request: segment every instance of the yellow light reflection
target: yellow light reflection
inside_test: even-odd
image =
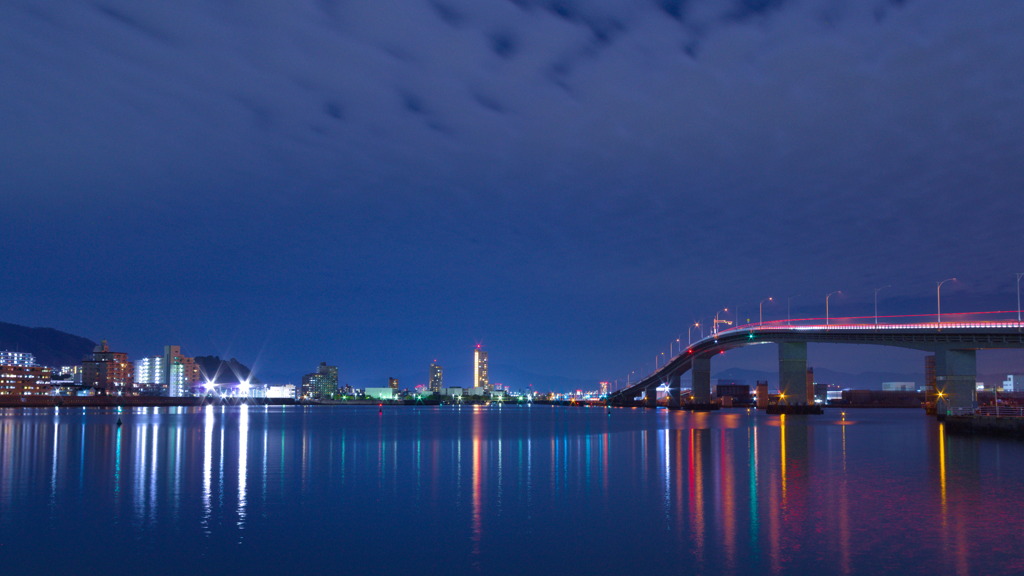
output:
[[[939,423],[939,449],[940,471],[940,501],[943,518],[944,525],[947,520],[947,479],[946,456],[944,427],[944,423]]]
[[[782,414],[780,417],[780,435],[781,457],[780,465],[781,469],[781,483],[782,503],[785,507],[787,494],[787,469],[786,446],[786,432],[785,428],[786,422],[786,415]]]

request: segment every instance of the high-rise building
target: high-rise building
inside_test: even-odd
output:
[[[149,395],[164,395],[166,388],[164,365],[164,360],[163,356],[154,356],[152,357],[147,357],[135,362],[135,386],[142,394]]]
[[[389,388],[393,390],[397,390],[399,385],[399,382],[397,378],[390,378],[389,376]]]
[[[193,385],[202,382],[200,367],[193,358],[186,357],[181,353],[180,346],[169,345],[164,347],[164,355],[147,357],[136,363],[135,374],[135,387],[141,393],[147,395],[165,395],[175,397],[189,396]]]
[[[488,372],[488,352],[481,349],[481,345],[478,343],[474,349],[474,360],[473,364],[474,368],[474,387],[482,388],[485,391],[490,392],[491,388],[489,383]]]
[[[304,375],[302,379],[302,396],[307,399],[314,400],[324,400],[333,398],[338,389],[338,382],[339,376],[338,367],[327,365],[326,362],[321,362],[316,372]]]
[[[103,340],[100,345],[96,346],[90,359],[83,361],[83,385],[95,387],[105,394],[112,395],[123,395],[132,389],[134,384],[134,368],[133,363],[129,362],[126,353],[112,352],[109,348],[107,341]]]
[[[202,382],[200,367],[193,358],[183,356],[180,350],[180,346],[169,346],[164,346],[164,367],[169,396],[179,397],[191,395],[192,385]]]
[[[430,364],[429,387],[430,392],[438,395],[443,387],[443,367],[437,364],[436,360]]]

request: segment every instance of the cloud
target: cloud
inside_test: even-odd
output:
[[[35,2],[14,0],[0,4],[0,158],[6,197],[24,218],[2,217],[26,247],[39,235],[39,213],[57,217],[66,230],[92,237],[81,216],[114,205],[122,223],[144,213],[166,221],[185,212],[181,226],[152,236],[152,247],[173,241],[200,253],[209,245],[226,247],[223,258],[279,264],[281,279],[262,280],[267,290],[302,291],[285,277],[330,257],[338,269],[333,285],[381,288],[392,274],[407,273],[452,297],[494,289],[513,298],[532,293],[580,297],[596,310],[622,296],[703,308],[776,290],[813,292],[888,284],[894,276],[920,279],[967,273],[993,291],[1023,254],[1019,240],[1024,204],[1016,200],[1024,187],[1023,40],[1024,7],[1018,2],[779,0],[423,0],[141,3],[124,0]],[[141,224],[108,230],[113,250],[152,229]],[[304,224],[315,218],[330,219],[329,232]]]

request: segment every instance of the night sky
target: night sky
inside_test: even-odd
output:
[[[784,319],[789,296],[795,316],[823,316],[825,295],[832,290],[831,315],[872,315],[873,289],[883,285],[881,314],[934,314],[936,281],[957,276],[943,288],[943,311],[1016,310],[1015,273],[1024,269],[1024,4],[1018,0],[329,0],[284,2],[96,0],[0,2],[0,165],[2,264],[1,321],[53,327],[98,340],[138,358],[179,343],[187,353],[238,357],[266,380],[295,382],[322,360],[340,366],[342,382],[381,387],[394,375],[406,386],[425,383],[431,359],[445,365],[448,385],[469,385],[472,346],[480,342],[491,352],[492,382],[549,389],[563,380],[614,380],[647,365],[692,323],[738,305],[741,318],[756,318],[758,301],[773,295],[765,317]],[[921,371],[919,352],[812,348],[811,364],[856,372],[871,369]],[[713,366],[773,369],[775,350],[768,347],[731,353]]]

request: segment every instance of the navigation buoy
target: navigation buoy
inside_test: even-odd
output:
[[[121,427],[122,425],[122,421],[120,417],[119,417],[116,424],[117,427]]]
[[[381,402],[379,405],[379,414],[381,414],[383,413],[382,404]]]

